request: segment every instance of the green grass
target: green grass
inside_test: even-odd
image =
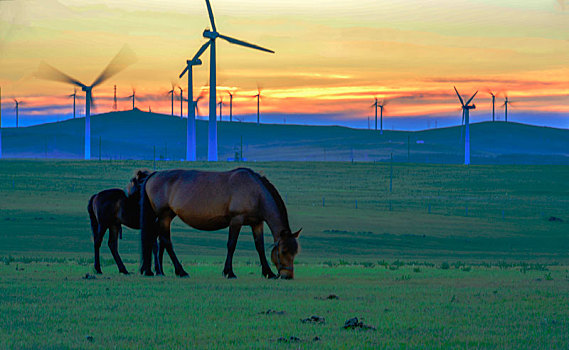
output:
[[[150,161],[56,161],[2,160],[0,168],[0,348],[341,348],[348,349],[361,348],[567,348],[569,344],[569,261],[568,256],[569,166],[464,166],[393,164],[393,192],[389,192],[390,163],[243,163],[268,176],[286,200],[293,230],[304,226],[300,241],[301,251],[296,260],[294,281],[268,281],[260,277],[260,268],[249,229],[242,230],[234,261],[238,280],[224,280],[221,275],[226,249],[227,231],[203,232],[192,229],[175,220],[173,230],[174,247],[191,278],[175,279],[172,266],[166,257],[165,277],[120,276],[106,246],[102,246],[103,274],[93,280],[81,278],[92,271],[92,243],[86,206],[89,196],[105,188],[124,187],[135,169],[154,166]],[[137,272],[140,240],[136,231],[125,230],[119,249],[129,271]],[[157,162],[157,168],[188,167],[215,170],[233,169],[236,163],[201,163]],[[352,317],[363,318],[364,323],[377,327],[377,331],[342,330],[343,322]],[[314,314],[326,318],[324,325],[300,323]],[[300,337],[300,343],[278,342],[278,338]],[[286,312],[282,314],[259,314],[269,309]],[[337,300],[324,300],[330,293],[341,297]],[[549,222],[551,216],[560,217],[564,222]],[[272,242],[266,230],[266,245]]]
[[[0,265],[2,300],[0,304],[0,348],[169,348],[343,348],[488,348],[505,349],[566,348],[569,343],[569,284],[567,268],[551,268],[547,273],[535,270],[524,272],[518,268],[474,267],[469,271],[421,266],[420,272],[414,272],[410,265],[393,270],[381,266],[369,267],[349,265],[332,267],[316,263],[297,266],[297,278],[293,281],[270,281],[261,278],[259,265],[238,263],[235,268],[240,277],[236,280],[226,280],[221,277],[222,264],[206,261],[186,266],[192,277],[185,279],[174,278],[170,270],[167,277],[145,278],[137,275],[121,276],[113,272],[90,280],[81,278],[91,269],[74,261],[13,263]],[[378,330],[343,330],[344,321],[356,316]],[[313,315],[324,317],[326,324],[304,324],[299,321]],[[278,338],[300,337],[300,343],[281,343]],[[282,314],[261,314],[269,309],[286,312]],[[338,300],[325,299],[329,294],[337,294]],[[127,264],[134,271],[135,265]]]

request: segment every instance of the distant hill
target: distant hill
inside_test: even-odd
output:
[[[232,159],[241,148],[241,138],[243,142],[243,157],[250,161],[387,161],[392,153],[395,162],[462,163],[464,147],[461,138],[462,127],[451,127],[413,132],[385,130],[383,136],[376,131],[334,126],[314,126],[242,123],[218,122],[219,160]],[[99,139],[101,159],[154,159],[179,160],[185,158],[186,119],[135,110],[123,112],[114,112],[92,116],[92,158],[96,160],[99,156]],[[501,122],[484,122],[471,125],[472,164],[569,164],[569,130]],[[4,128],[2,137],[4,158],[83,158],[84,118],[21,128]],[[198,160],[207,160],[207,121],[197,120]]]

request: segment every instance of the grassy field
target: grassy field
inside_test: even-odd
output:
[[[174,278],[172,265],[166,260],[166,277],[145,278],[138,275],[120,276],[105,245],[102,249],[104,274],[92,279],[83,278],[92,272],[92,245],[86,207],[89,195],[110,187],[124,187],[134,170],[141,167],[154,168],[151,161],[107,161],[99,162],[3,160],[0,167],[0,348],[347,348],[567,348],[569,344],[569,237],[569,166],[460,166],[393,163],[392,189],[390,193],[390,163],[244,163],[270,178],[287,202],[292,228],[304,227],[300,242],[302,249],[296,260],[295,281],[270,281],[262,279],[249,228],[243,229],[234,259],[237,281],[221,278],[227,232],[199,232],[174,221],[173,234],[174,246],[191,277],[187,279]],[[140,244],[136,230],[125,230],[119,249],[131,272],[137,271]],[[236,163],[202,163],[156,162],[156,169],[184,167],[219,170],[235,168]],[[358,317],[377,330],[343,330],[347,318]],[[299,320],[315,315],[326,318],[323,324],[303,323]],[[339,299],[325,298],[334,293]]]

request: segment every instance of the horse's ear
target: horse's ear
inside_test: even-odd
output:
[[[292,237],[297,238],[299,237],[300,233],[302,230],[302,228],[300,229],[296,232],[292,234]]]

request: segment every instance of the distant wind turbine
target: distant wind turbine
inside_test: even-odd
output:
[[[70,95],[67,96],[69,97],[73,97],[73,119],[75,119],[76,115],[76,98],[77,92],[75,88],[74,89],[74,93]]]
[[[174,113],[174,101],[175,89],[174,84],[172,84],[172,88],[169,92],[168,90],[168,95],[171,95],[171,114],[173,117]]]
[[[132,95],[128,96],[129,99],[132,99],[132,110],[136,109],[135,108],[136,89],[134,88],[132,88]]]
[[[203,63],[199,58],[205,51],[212,42],[208,41],[200,47],[198,51],[191,60],[186,60],[186,66],[179,76],[181,79],[187,72],[188,84],[188,115],[187,122],[186,145],[186,161],[196,161],[196,116],[197,102],[201,97],[194,101],[193,98],[193,66],[201,65]],[[195,103],[195,107],[191,105]]]
[[[217,152],[217,144],[216,103],[217,103],[216,92],[216,39],[220,38],[234,44],[251,48],[271,53],[274,53],[274,51],[230,37],[223,35],[218,32],[215,24],[213,12],[209,0],[205,0],[211,25],[211,30],[207,29],[203,31],[203,36],[209,40],[210,46],[210,52],[211,56],[210,61],[210,77],[209,116],[208,159],[210,161],[217,161],[218,157]]]
[[[258,94],[254,95],[253,97],[257,99],[257,125],[260,125],[260,103],[261,91],[258,87]]]
[[[476,108],[474,104],[470,105],[470,103],[476,95],[478,91],[475,92],[469,100],[465,103],[455,86],[454,89],[461,103],[462,108],[462,112],[465,123],[465,153],[464,151],[465,159],[464,164],[469,166],[470,162],[470,141],[469,120],[469,111]]]
[[[220,112],[219,113],[219,120],[221,123],[222,119],[222,108],[224,104],[223,102],[223,98],[221,98],[219,104],[218,102]]]
[[[230,111],[230,120],[228,121],[232,122],[232,109],[233,93],[231,91],[227,91],[228,95],[229,93],[230,101],[230,105],[229,103]]]
[[[512,103],[513,102],[509,101],[507,94],[505,97],[505,101],[502,107],[505,107],[505,122],[508,122],[508,105],[511,105]]]
[[[14,98],[13,100],[15,104],[16,122],[16,128],[20,127],[19,126],[19,106],[22,102]]]
[[[84,148],[86,161],[91,158],[90,112],[91,107],[93,104],[92,90],[94,88],[132,64],[136,59],[134,53],[125,45],[115,57],[111,61],[103,71],[90,86],[88,86],[58,70],[44,62],[41,63],[36,76],[40,78],[63,82],[75,85],[81,87],[86,94],[85,125],[85,144]]]
[[[494,92],[491,91],[487,92],[491,95],[492,99],[492,121],[495,122],[495,98],[496,96]]]
[[[380,109],[380,134],[383,134],[383,112],[384,108],[388,101],[382,100],[380,103],[376,97],[374,101],[374,103],[370,106],[375,108],[375,129],[377,132],[378,128],[378,121],[377,114],[378,106]]]
[[[184,103],[183,91],[182,87],[178,87],[180,91],[180,117],[183,118],[183,101]]]

